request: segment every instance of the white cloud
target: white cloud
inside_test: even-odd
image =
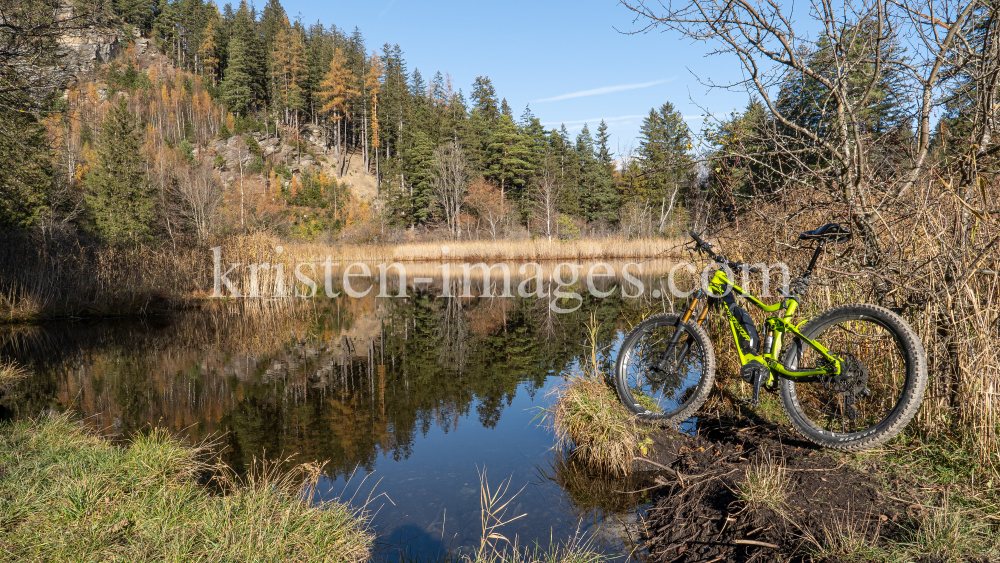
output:
[[[533,101],[532,103],[550,102],[582,97],[597,95],[643,88],[665,83],[674,79],[672,78],[643,83],[610,86],[588,90],[569,93],[553,97]]]

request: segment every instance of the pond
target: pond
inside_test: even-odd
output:
[[[624,299],[620,290],[600,299],[582,290],[575,311],[558,313],[548,297],[443,297],[441,284],[411,288],[406,298],[377,296],[300,299],[215,300],[198,309],[148,319],[64,322],[3,329],[0,353],[26,364],[33,375],[0,400],[2,418],[34,416],[48,409],[78,411],[91,427],[122,437],[162,426],[195,442],[213,439],[224,461],[242,473],[260,459],[327,463],[320,496],[366,507],[379,537],[378,560],[427,559],[475,549],[480,543],[480,475],[485,475],[492,490],[509,485],[507,519],[523,515],[498,530],[524,547],[584,536],[603,552],[625,554],[635,546],[624,526],[647,499],[641,494],[622,494],[643,484],[592,476],[559,450],[542,414],[553,401],[552,393],[588,354],[585,326],[597,322],[599,358],[609,368],[626,328],[649,313],[671,309],[671,303],[649,296],[656,276],[647,268],[645,294]],[[605,293],[620,281],[609,277],[600,288]]]

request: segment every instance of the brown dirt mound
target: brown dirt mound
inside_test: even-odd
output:
[[[657,472],[656,481],[660,486],[652,504],[638,524],[645,548],[652,560],[675,563],[689,562],[812,561],[810,553],[830,535],[871,541],[878,537],[891,538],[899,533],[901,523],[912,517],[908,504],[885,492],[875,463],[856,460],[848,464],[846,457],[816,447],[791,434],[787,429],[769,424],[719,419],[699,422],[698,435],[690,436],[667,430],[655,433],[653,449],[647,460],[637,459],[635,470]],[[766,470],[782,472],[783,492],[777,496],[778,502],[756,506],[741,499],[739,487],[748,485],[748,473],[769,475]],[[887,485],[899,489],[899,481]]]

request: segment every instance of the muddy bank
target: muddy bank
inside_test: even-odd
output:
[[[653,433],[653,446],[648,455],[635,461],[635,469],[652,476],[655,488],[650,506],[636,523],[635,535],[640,538],[649,560],[663,562],[840,561],[882,560],[882,555],[911,540],[935,507],[924,504],[936,490],[890,469],[879,455],[848,455],[821,449],[797,437],[789,429],[768,423],[721,418],[699,423],[697,435],[689,436],[669,429]],[[988,561],[984,558],[923,556],[905,560],[922,561]]]

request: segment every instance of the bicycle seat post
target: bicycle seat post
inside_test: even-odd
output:
[[[810,262],[807,268],[802,277],[807,278],[811,275],[817,261],[824,247],[826,241],[823,239],[819,239]]]

